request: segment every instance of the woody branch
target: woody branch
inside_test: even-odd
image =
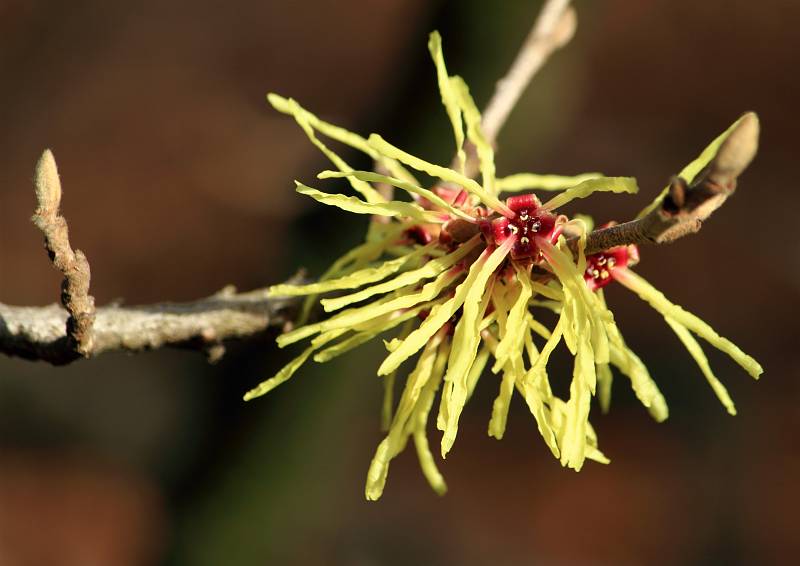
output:
[[[292,319],[297,300],[268,296],[266,288],[238,294],[233,287],[228,287],[205,299],[183,303],[163,303],[141,306],[109,305],[95,309],[94,298],[89,294],[90,272],[88,260],[81,251],[72,249],[69,239],[67,222],[60,212],[62,190],[54,158],[50,151],[46,150],[37,165],[35,179],[37,207],[32,220],[44,235],[44,245],[53,264],[63,275],[61,303],[40,307],[23,307],[0,304],[0,353],[60,365],[111,351],[137,352],[165,347],[191,348],[205,351],[210,361],[217,361],[224,353],[224,343],[229,340],[246,338],[260,334],[272,327],[282,327]]]

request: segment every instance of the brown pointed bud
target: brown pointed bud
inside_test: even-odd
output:
[[[51,151],[47,149],[43,153],[36,166],[34,183],[37,202],[37,214],[43,214],[57,211],[60,205],[62,191],[55,159]]]
[[[753,112],[748,112],[740,120],[736,127],[721,145],[714,159],[709,165],[708,179],[725,188],[732,190],[735,186],[736,178],[746,169],[757,153],[760,129],[759,117]]]

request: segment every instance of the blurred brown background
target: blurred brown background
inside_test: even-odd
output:
[[[466,412],[457,446],[443,468],[451,493],[441,499],[429,492],[411,450],[394,463],[386,494],[378,504],[363,501],[363,479],[377,441],[380,385],[373,372],[381,348],[368,348],[322,368],[310,366],[265,399],[244,406],[240,395],[289,359],[267,340],[238,346],[216,367],[191,352],[158,352],[134,357],[115,355],[60,368],[0,358],[0,565],[501,564],[792,564],[800,552],[797,324],[800,301],[800,247],[794,225],[800,200],[795,182],[800,4],[789,0],[654,1],[577,2],[580,29],[572,45],[556,55],[537,78],[501,136],[500,171],[604,172],[638,177],[642,195],[592,198],[582,210],[601,220],[629,218],[705,145],[745,110],[759,111],[763,129],[761,153],[741,181],[741,191],[695,236],[665,247],[644,249],[640,273],[759,359],[767,371],[756,385],[733,362],[708,350],[713,365],[736,401],[740,416],[728,417],[677,340],[652,311],[619,288],[606,293],[630,342],[650,367],[670,403],[671,419],[657,426],[618,379],[611,415],[593,417],[611,466],[590,465],[579,474],[561,469],[545,449],[522,402],[513,404],[506,438],[498,443],[485,435],[496,384],[486,378]],[[128,3],[0,0],[0,302],[43,305],[57,299],[59,282],[28,219],[33,209],[32,170],[42,149],[52,147],[60,168],[73,243],[87,253],[93,268],[92,290],[100,304],[123,296],[128,303],[193,299],[232,283],[245,289],[281,280],[301,265],[314,272],[357,241],[363,226],[294,195],[291,179],[311,180],[325,163],[291,120],[272,112],[263,101],[267,90],[293,96],[325,118],[360,132],[379,131],[405,148],[445,162],[452,144],[424,43],[430,29],[441,29],[450,70],[466,77],[480,103],[485,102],[538,12],[539,2],[310,1],[306,2],[179,0]],[[354,165],[369,167],[359,155],[346,154]]]

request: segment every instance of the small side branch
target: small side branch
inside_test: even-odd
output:
[[[277,298],[269,296],[266,288],[239,294],[231,286],[207,298],[187,303],[164,303],[132,307],[113,305],[96,308],[94,298],[89,294],[90,266],[84,254],[70,246],[67,222],[60,212],[62,191],[54,156],[47,149],[37,164],[35,178],[37,205],[32,221],[42,231],[46,250],[55,267],[63,274],[61,305],[54,304],[42,307],[25,307],[0,304],[0,353],[32,360],[41,360],[56,365],[64,365],[79,359],[113,351],[136,352],[166,347],[192,348],[205,351],[210,361],[216,361],[224,355],[224,341],[254,337],[273,327],[285,327],[293,320],[299,300],[295,298]],[[303,277],[299,273],[292,282],[296,283]]]
[[[66,341],[64,347],[74,357],[87,357],[93,349],[93,326],[95,318],[95,308],[94,299],[89,293],[89,288],[91,275],[89,264],[84,254],[79,250],[73,251],[69,239],[67,223],[60,213],[62,191],[55,160],[50,150],[45,150],[37,165],[35,175],[35,190],[37,201],[37,207],[31,221],[41,230],[44,236],[44,245],[53,264],[64,276],[61,288],[61,303],[69,314],[64,322],[66,329]]]
[[[567,44],[573,38],[577,25],[577,17],[574,9],[569,6],[570,0],[547,0],[530,32],[518,53],[507,74],[497,83],[495,91],[483,113],[482,128],[488,142],[495,143],[500,131],[533,77],[548,59],[553,52]]]
[[[704,220],[720,207],[735,190],[739,175],[745,170],[756,154],[759,136],[759,122],[756,114],[751,112],[746,114],[720,147],[715,157],[704,170],[699,173],[690,185],[680,177],[674,177],[659,204],[639,218],[607,228],[593,231],[588,236],[586,254],[595,253],[618,246],[627,244],[668,243],[686,235],[699,231]],[[569,243],[574,247],[578,240],[572,239]]]

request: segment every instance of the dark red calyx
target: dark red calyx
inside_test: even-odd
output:
[[[433,189],[436,194],[453,206],[460,207],[466,202],[468,195],[467,191],[463,189],[439,185]]]
[[[552,241],[555,235],[556,217],[548,212],[540,209],[540,202],[534,194],[527,194],[508,198],[506,204],[515,213],[511,219],[505,217],[497,219],[492,222],[492,236],[495,243],[499,244],[513,235],[517,238],[510,253],[512,260],[539,259],[540,251],[535,238],[545,238]]]
[[[432,236],[430,232],[424,228],[420,226],[413,226],[404,231],[404,236],[410,240],[414,243],[422,245],[426,245],[432,241]]]
[[[478,221],[478,226],[483,237],[487,243],[493,243],[494,239],[493,225],[491,221],[482,219]]]
[[[603,252],[587,256],[587,266],[584,274],[584,278],[591,290],[595,290],[606,286],[613,280],[613,274],[614,270],[626,267],[637,262],[639,258],[637,245],[615,247]]]

